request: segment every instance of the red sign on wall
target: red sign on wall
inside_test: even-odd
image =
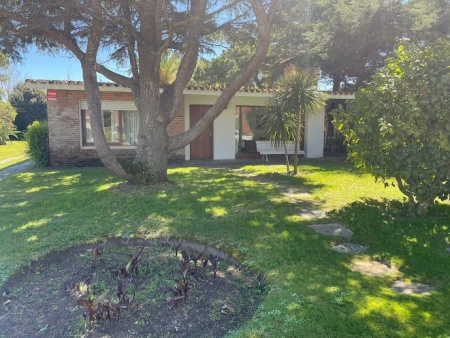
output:
[[[57,98],[57,92],[54,90],[47,90],[47,100],[56,100]]]

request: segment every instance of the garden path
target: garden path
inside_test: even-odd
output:
[[[21,163],[20,163],[6,168],[0,171],[0,180],[12,174],[18,173],[24,171],[28,169],[32,166],[32,161],[26,161]]]

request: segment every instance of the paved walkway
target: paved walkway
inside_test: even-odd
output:
[[[21,172],[26,170],[30,168],[32,164],[32,161],[26,161],[21,163],[20,163],[6,168],[0,171],[0,180],[9,175]]]

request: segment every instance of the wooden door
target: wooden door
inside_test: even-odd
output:
[[[206,131],[190,144],[190,159],[213,159],[213,125],[211,124],[206,130]],[[203,116],[210,107],[206,105],[190,105],[190,127],[193,127],[198,120]]]

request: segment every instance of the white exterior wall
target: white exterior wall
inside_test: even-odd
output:
[[[305,158],[323,158],[324,138],[325,109],[324,107],[318,109],[312,114],[306,116],[305,135]]]
[[[230,102],[227,108],[214,120],[213,127],[213,160],[220,160],[235,159],[236,151],[235,126],[235,122],[236,106],[264,106],[267,102],[269,95],[265,94],[256,93],[252,95],[252,93],[238,93]],[[189,109],[190,105],[213,105],[218,97],[219,93],[214,92],[209,95],[205,95],[201,90],[199,93],[185,94],[185,125],[186,131],[190,126],[190,118]],[[185,146],[185,159],[190,161],[190,146]]]

